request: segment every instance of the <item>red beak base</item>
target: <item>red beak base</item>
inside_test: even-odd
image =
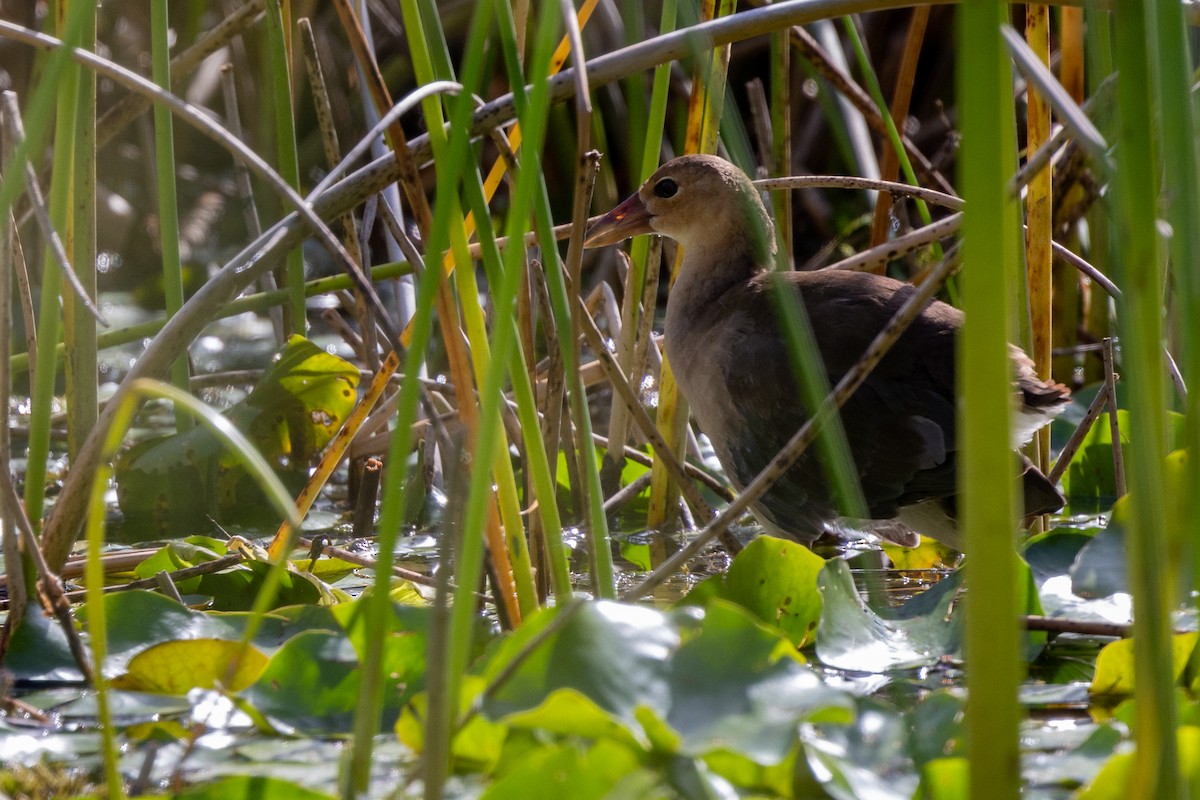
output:
[[[655,232],[650,224],[653,217],[642,201],[638,194],[634,194],[595,222],[588,230],[585,240],[585,247],[594,248],[611,245],[636,235],[650,234]]]

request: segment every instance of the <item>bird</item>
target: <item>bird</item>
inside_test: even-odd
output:
[[[915,290],[913,285],[877,274],[837,270],[774,271],[775,229],[759,193],[743,170],[716,155],[685,155],[663,164],[635,193],[589,226],[584,243],[590,248],[609,246],[636,235],[657,234],[674,240],[684,251],[677,277],[668,294],[664,334],[666,355],[679,388],[735,489],[742,491],[809,418],[789,358],[788,340],[773,297],[776,279],[799,300],[806,312],[829,385],[834,385],[860,358],[870,343]],[[839,411],[869,517],[848,522],[905,546],[915,545],[921,532],[961,551],[964,544],[957,525],[955,342],[964,319],[961,310],[933,299]],[[843,522],[818,455],[808,451],[750,508],[768,532],[810,544]],[[1013,447],[1018,448],[1071,402],[1066,386],[1038,378],[1032,360],[1014,344],[1009,347],[1017,409]],[[1064,506],[1063,494],[1026,457],[1017,457],[1024,515],[1050,513]]]

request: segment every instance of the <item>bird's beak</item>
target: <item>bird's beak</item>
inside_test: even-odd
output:
[[[637,235],[655,233],[650,224],[653,216],[636,193],[598,220],[589,228],[585,240],[585,246],[591,248],[607,246]]]

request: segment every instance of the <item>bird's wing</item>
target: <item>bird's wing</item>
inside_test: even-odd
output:
[[[948,321],[929,311],[921,317],[842,408],[841,420],[871,516],[893,517],[898,506],[953,494],[955,489],[954,468],[955,435],[953,330],[957,317]],[[745,399],[737,405],[740,448],[730,454],[743,481],[753,477],[808,419],[780,327],[749,323],[757,307],[774,301],[764,280],[762,293],[745,292],[742,313],[729,318],[743,320],[736,354],[721,365],[731,396]],[[825,378],[832,387],[857,360],[905,297],[893,286],[852,278],[844,283],[824,280],[815,283],[793,279],[791,285],[803,301],[826,367]],[[824,519],[834,514],[820,458],[805,456],[779,484],[775,493],[781,502],[809,504]]]

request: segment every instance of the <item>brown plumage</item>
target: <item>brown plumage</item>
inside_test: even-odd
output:
[[[756,189],[740,169],[715,156],[694,155],[678,158],[661,167],[636,193],[592,226],[586,243],[595,248],[641,234],[658,233],[675,240],[684,248],[684,259],[667,305],[665,345],[677,382],[732,482],[740,489],[750,482],[806,421],[772,296],[773,226]],[[961,545],[954,522],[956,439],[954,347],[962,313],[936,300],[927,307],[845,405],[840,414],[872,521],[889,521],[873,525],[883,536],[913,543],[912,528],[956,546]],[[914,290],[909,284],[873,274],[838,271],[788,272],[782,277],[805,307],[831,385],[837,382]],[[816,455],[808,452],[753,508],[768,528],[811,543],[838,514]],[[1025,441],[1067,404],[1069,392],[1060,385],[1038,380],[1028,357],[1016,347],[1010,347],[1020,414],[1014,437]],[[1062,507],[1062,496],[1028,460],[1022,459],[1025,514],[1045,513]]]

